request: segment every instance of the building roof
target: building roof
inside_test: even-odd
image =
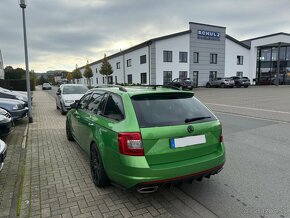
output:
[[[186,30],[186,31],[179,32],[163,36],[151,39],[134,46],[127,49],[111,55],[107,57],[109,59],[125,54],[136,50],[150,45],[154,42],[166,39],[173,38],[173,37],[185,35],[190,33],[191,32],[190,30]],[[103,59],[100,59],[100,60],[93,62],[88,65],[94,65],[102,62]],[[82,69],[86,66],[83,66],[78,69]]]
[[[226,34],[226,38],[244,47],[248,49],[252,48],[251,47],[236,39]]]
[[[189,22],[189,24],[194,24],[206,26],[213,27],[223,28],[226,29],[226,27],[214,25],[201,23],[193,22]]]
[[[271,37],[275,36],[280,35],[290,36],[290,34],[288,33],[282,32],[278,32],[280,33],[276,33],[262,36],[258,37],[245,40],[241,41],[242,42],[247,41],[251,41],[264,38]]]

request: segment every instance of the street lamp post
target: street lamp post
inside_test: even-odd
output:
[[[23,21],[23,25],[24,43],[25,55],[26,73],[26,83],[28,98],[28,115],[29,123],[32,123],[33,121],[32,115],[31,98],[30,81],[29,69],[28,58],[27,40],[26,33],[26,27],[25,16],[26,0],[19,0],[19,4],[22,9]]]

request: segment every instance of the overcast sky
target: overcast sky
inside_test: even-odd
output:
[[[226,26],[226,33],[239,40],[243,40],[264,35],[280,32],[290,33],[290,0],[284,0],[177,0],[27,0],[26,15],[30,68],[38,72],[44,72],[57,69],[73,70],[76,64],[83,66],[87,60],[91,62],[101,59],[105,53],[109,55],[152,38],[186,30],[188,30],[190,21],[215,25]],[[18,0],[0,0],[0,48],[3,56],[4,66],[11,65],[15,68],[20,67],[24,68],[24,53],[21,9],[18,4]]]

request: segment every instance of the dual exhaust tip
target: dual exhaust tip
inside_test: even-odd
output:
[[[159,187],[160,186],[147,186],[149,187],[144,187],[137,189],[137,193],[138,192],[142,194],[149,194],[157,191]]]

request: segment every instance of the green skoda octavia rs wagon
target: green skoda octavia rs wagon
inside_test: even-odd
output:
[[[220,172],[225,162],[225,149],[223,140],[221,123],[213,113],[198,100],[194,96],[192,92],[162,87],[131,87],[105,86],[89,90],[77,103],[72,104],[72,108],[67,115],[66,130],[68,140],[75,140],[89,156],[92,178],[97,187],[103,187],[111,183],[127,189],[136,189],[142,193],[154,192],[161,185],[165,183],[190,182],[194,179],[200,180],[204,177],[209,177]]]

